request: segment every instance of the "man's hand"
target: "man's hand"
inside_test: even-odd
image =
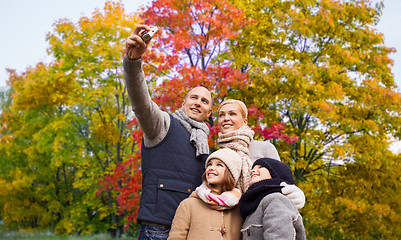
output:
[[[149,26],[145,25],[138,25],[135,29],[133,33],[127,38],[126,43],[126,57],[130,60],[135,60],[140,58],[146,50],[148,45],[151,40],[145,41],[141,38],[141,36],[145,31],[149,31],[151,29]]]

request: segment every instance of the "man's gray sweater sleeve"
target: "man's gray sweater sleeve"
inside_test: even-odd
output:
[[[144,140],[145,146],[151,147],[161,142],[166,135],[170,124],[170,118],[168,114],[160,109],[151,99],[142,68],[142,59],[134,60],[129,60],[124,57],[123,63],[124,77],[129,98],[134,112],[144,133]]]

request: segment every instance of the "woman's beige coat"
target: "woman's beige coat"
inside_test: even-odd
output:
[[[169,235],[169,240],[179,240],[183,239],[194,240],[217,240],[221,239],[234,240],[241,240],[241,235],[240,231],[243,221],[240,214],[238,206],[232,209],[223,211],[210,209],[210,207],[199,198],[194,191],[188,198],[182,201],[176,211],[176,212]],[[222,226],[224,226],[225,232],[222,236]]]

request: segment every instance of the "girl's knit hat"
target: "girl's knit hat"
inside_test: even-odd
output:
[[[241,175],[241,169],[242,163],[240,155],[236,152],[228,148],[222,148],[210,154],[206,161],[205,166],[207,167],[208,162],[212,159],[218,159],[222,161],[227,167],[234,178],[236,183],[237,183]]]
[[[257,160],[253,163],[252,169],[255,165],[259,165],[268,169],[273,180],[274,179],[280,179],[288,184],[294,185],[296,183],[295,182],[293,178],[292,172],[288,165],[278,160],[270,158],[261,158]]]

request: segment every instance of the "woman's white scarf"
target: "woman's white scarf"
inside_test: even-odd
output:
[[[241,156],[242,164],[241,171],[241,175],[237,185],[243,193],[248,189],[249,185],[250,175],[252,163],[248,155],[249,153],[249,146],[252,140],[254,135],[254,131],[250,129],[246,124],[237,130],[228,133],[222,134],[224,133],[219,133],[218,144],[220,148],[229,148],[237,152]]]
[[[172,114],[173,117],[180,121],[180,122],[184,127],[190,134],[190,142],[195,146],[196,150],[196,156],[198,156],[204,154],[209,154],[209,150],[208,139],[209,129],[207,125],[203,122],[199,122],[188,117],[184,112],[182,108],[180,108]]]

